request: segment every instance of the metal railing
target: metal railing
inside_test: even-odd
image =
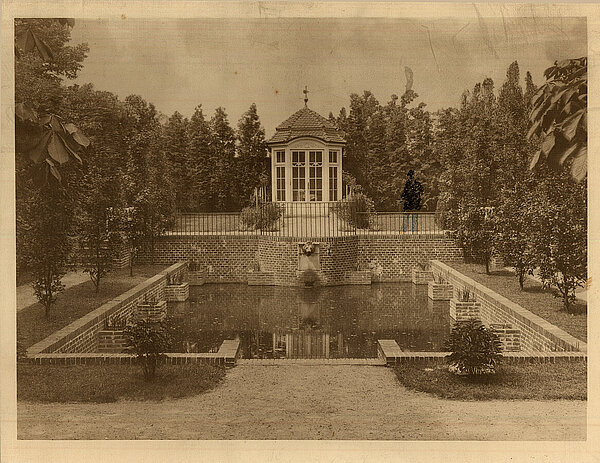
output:
[[[357,208],[355,204],[349,201],[337,202],[310,202],[264,203],[237,213],[181,213],[177,215],[175,226],[166,235],[218,235],[269,236],[301,238],[320,238],[325,239],[346,236],[374,237],[379,236],[420,234],[444,234],[435,213],[421,212],[365,212]]]

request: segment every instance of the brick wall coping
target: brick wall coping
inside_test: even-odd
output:
[[[68,341],[72,339],[86,329],[100,322],[118,310],[122,305],[126,304],[148,290],[153,288],[163,280],[166,280],[167,276],[172,273],[187,265],[187,261],[182,261],[172,265],[159,273],[109,301],[63,328],[60,329],[27,349],[27,356],[34,356],[48,350],[53,350]]]
[[[463,281],[464,283],[474,287],[477,291],[504,306],[509,312],[529,325],[536,325],[542,329],[549,337],[557,339],[581,352],[587,352],[587,344],[574,337],[542,318],[529,311],[518,304],[501,295],[461,273],[455,269],[437,260],[430,261],[432,266]]]

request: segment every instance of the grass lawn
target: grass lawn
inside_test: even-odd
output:
[[[120,269],[110,272],[100,284],[100,292],[96,294],[94,284],[89,280],[79,285],[70,287],[58,295],[56,303],[51,307],[49,316],[45,317],[44,308],[39,302],[21,310],[17,313],[17,339],[22,348],[27,348],[51,334],[90,312],[96,308],[158,273],[166,267],[161,265],[141,265],[134,268],[134,277],[129,277],[129,269]]]
[[[396,367],[395,372],[400,382],[409,389],[433,394],[444,399],[465,400],[502,400],[521,399],[544,400],[587,400],[586,362],[559,362],[557,363],[540,363],[509,365],[501,365],[495,375],[484,375],[471,378],[455,375],[442,366],[433,367],[425,364],[407,364]]]
[[[496,271],[487,276],[484,265],[475,264],[455,263],[447,263],[465,275],[482,284],[544,319],[582,341],[587,342],[587,304],[578,300],[572,308],[572,313],[568,313],[562,310],[562,300],[553,296],[552,291],[542,289],[541,284],[530,278],[525,279],[524,290],[520,290],[517,277],[512,272],[506,271]]]
[[[21,401],[42,402],[94,402],[99,403],[114,402],[120,399],[133,400],[152,400],[157,401],[169,398],[181,398],[196,395],[214,388],[226,374],[224,368],[203,364],[177,365],[163,365],[158,368],[156,378],[150,382],[144,381],[141,368],[134,365],[74,365],[70,366],[48,365],[38,365],[19,363],[17,367],[17,399]]]

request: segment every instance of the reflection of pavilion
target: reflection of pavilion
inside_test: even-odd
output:
[[[348,346],[344,341],[344,337],[342,333],[338,333],[333,335],[321,329],[305,328],[307,329],[299,329],[284,333],[272,333],[274,356],[289,358],[335,358],[344,357],[348,352]]]

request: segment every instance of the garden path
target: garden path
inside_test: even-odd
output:
[[[190,398],[157,402],[122,401],[108,404],[18,404],[18,439],[290,439],[425,440],[584,440],[586,436],[586,401],[451,401],[408,390],[398,383],[393,370],[379,366],[322,366],[293,364],[272,366],[240,365],[228,371],[223,383],[210,392]]]

